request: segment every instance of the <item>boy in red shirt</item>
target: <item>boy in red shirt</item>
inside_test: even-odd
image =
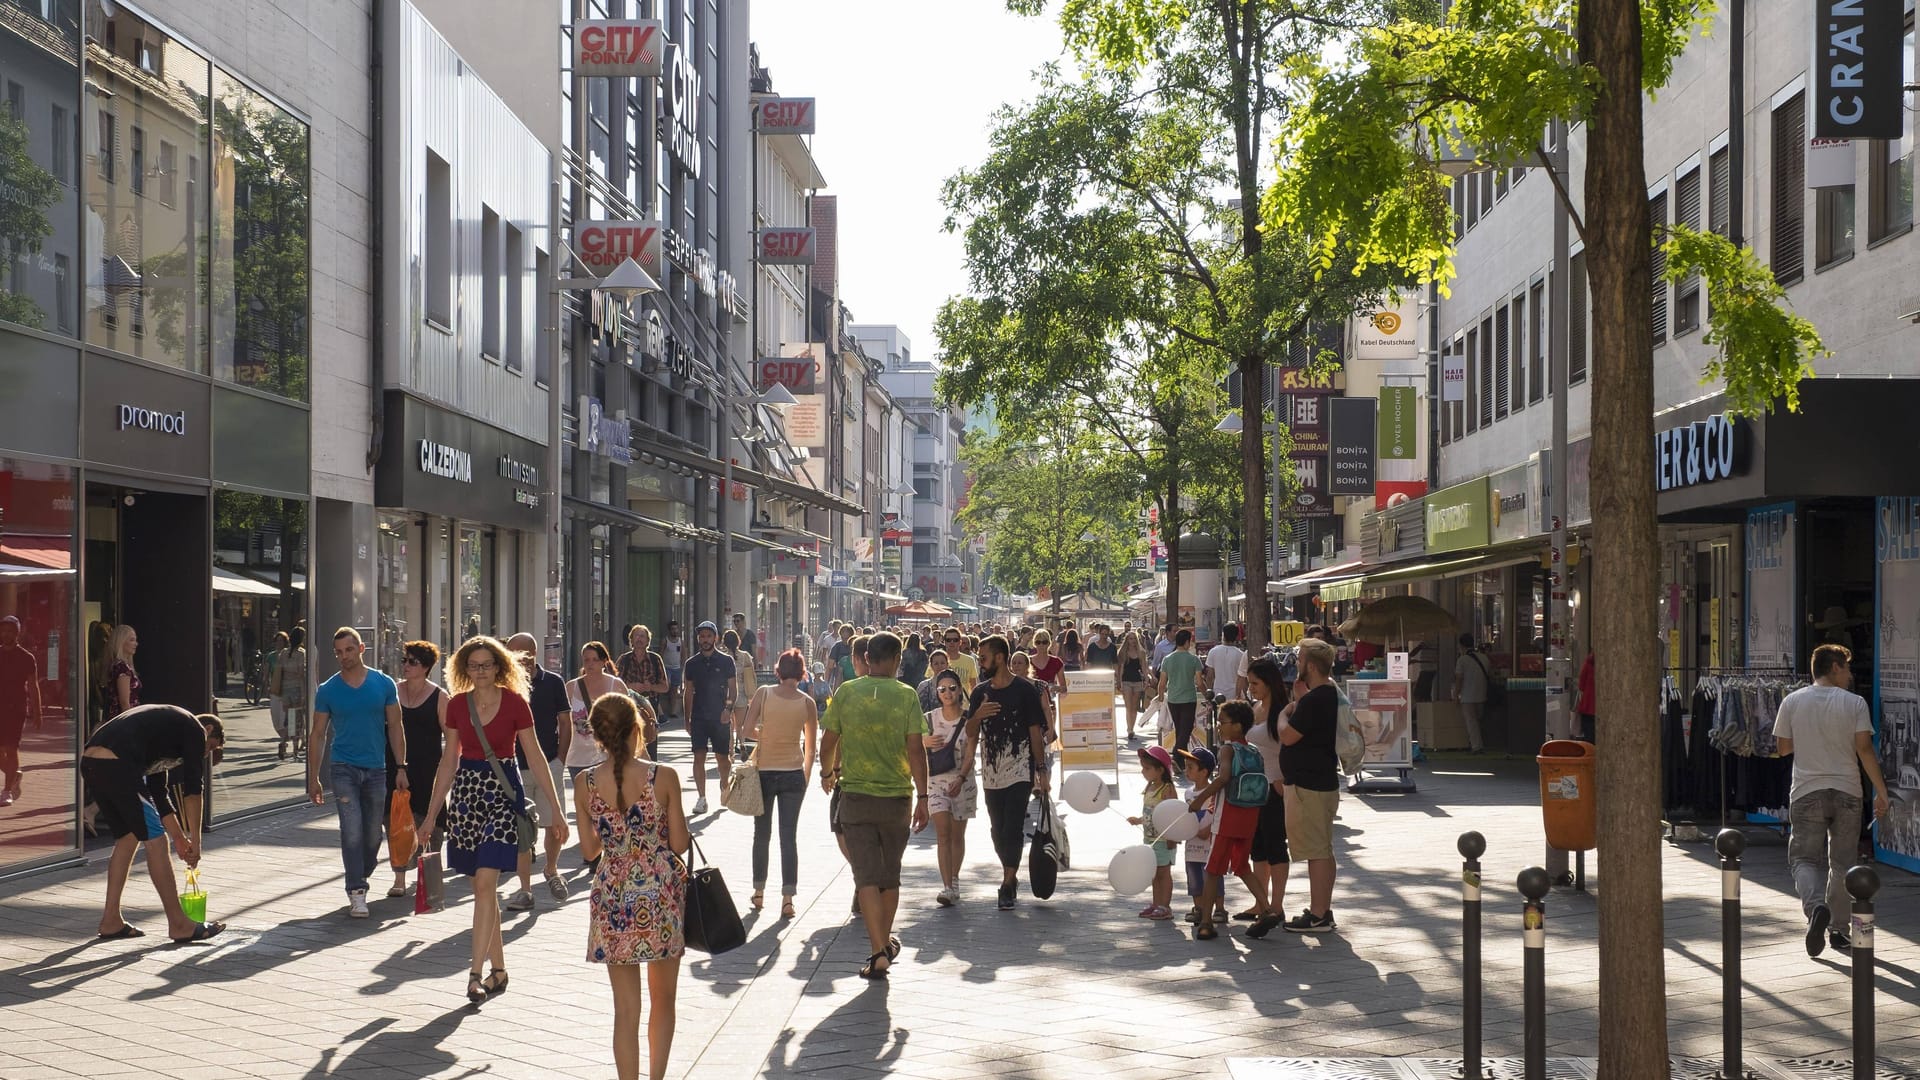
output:
[[[1223,797],[1219,801],[1212,845],[1206,867],[1206,879],[1199,905],[1200,920],[1194,932],[1195,940],[1211,940],[1219,937],[1213,921],[1221,901],[1224,875],[1231,870],[1256,897],[1261,891],[1251,875],[1250,852],[1259,814],[1258,806],[1240,806]],[[1209,806],[1214,796],[1229,788],[1238,776],[1233,745],[1243,743],[1254,716],[1248,702],[1235,700],[1221,705],[1216,723],[1219,740],[1219,766],[1212,781],[1194,795],[1188,805],[1196,812]]]

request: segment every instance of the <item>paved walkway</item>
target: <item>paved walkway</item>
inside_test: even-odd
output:
[[[1340,934],[1245,941],[1240,925],[1214,943],[1194,943],[1182,924],[1138,920],[1144,897],[1116,897],[1105,882],[1108,856],[1138,836],[1123,820],[1139,796],[1131,768],[1115,809],[1069,819],[1077,861],[1049,903],[1023,896],[1017,912],[992,909],[994,871],[984,820],[971,827],[965,900],[958,909],[937,909],[931,838],[915,839],[899,928],[907,948],[888,982],[858,979],[866,937],[846,913],[851,883],[826,831],[824,798],[809,796],[802,818],[802,885],[798,918],[750,917],[748,946],[722,957],[690,956],[682,971],[672,1076],[979,1077],[1223,1077],[1225,1057],[1444,1056],[1458,1053],[1458,833],[1475,827],[1487,835],[1487,1052],[1515,1056],[1520,1048],[1518,869],[1538,858],[1540,832],[1530,765],[1473,760],[1423,767],[1417,795],[1346,798],[1336,836],[1344,866],[1336,901]],[[17,1080],[137,1074],[213,1080],[229,1077],[525,1077],[610,1075],[610,996],[603,972],[584,962],[586,883],[576,870],[572,900],[506,919],[512,989],[476,1011],[463,998],[470,897],[452,884],[445,914],[413,917],[410,900],[376,900],[371,920],[345,919],[332,811],[300,809],[228,826],[210,838],[205,866],[214,912],[233,928],[210,946],[169,946],[141,870],[128,890],[128,914],[152,936],[141,942],[94,942],[103,867],[52,872],[0,887],[0,1077]],[[1779,845],[1755,836],[1747,894],[1748,1043],[1752,1054],[1845,1056],[1849,968],[1830,957],[1807,959]],[[1708,844],[1666,847],[1670,1027],[1676,1055],[1710,1055],[1719,1047],[1718,876]],[[1595,1056],[1595,897],[1558,890],[1549,905],[1550,1055]],[[1887,869],[1880,918],[1880,1028],[1885,1056],[1920,1059],[1920,880]],[[743,907],[749,890],[749,821],[721,811],[696,824]],[[684,759],[684,737],[668,732],[668,760]]]

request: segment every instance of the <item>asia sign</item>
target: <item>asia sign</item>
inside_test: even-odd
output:
[[[816,132],[816,99],[809,97],[761,97],[754,102],[756,131],[765,135],[787,134],[796,135],[810,135]]]
[[[1903,135],[1905,105],[1903,39],[1904,10],[1899,0],[1814,0],[1810,70],[1813,77],[1812,134],[1813,138],[1898,139]]]
[[[642,78],[658,77],[662,72],[661,58],[666,44],[659,20],[585,20],[574,23],[573,74],[583,77]]]
[[[575,255],[590,272],[603,277],[630,257],[657,280],[660,276],[665,229],[656,221],[618,220],[587,220],[574,223]]]
[[[1418,392],[1414,386],[1383,386],[1379,392],[1377,455],[1382,460],[1413,460],[1418,458]]]
[[[810,357],[795,358],[762,357],[756,362],[756,386],[763,390],[776,385],[784,386],[795,395],[816,393],[816,362]]]
[[[1317,370],[1302,368],[1281,368],[1279,374],[1279,391],[1284,394],[1331,394],[1336,392],[1335,375],[1333,369]]]
[[[1335,397],[1328,400],[1331,411],[1329,464],[1330,468],[1328,492],[1333,495],[1370,496],[1374,494],[1375,472],[1376,402],[1369,397]]]
[[[756,260],[763,265],[813,265],[816,260],[816,229],[809,227],[762,228],[756,235]]]

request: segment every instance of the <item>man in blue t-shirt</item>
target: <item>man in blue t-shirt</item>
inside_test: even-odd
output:
[[[386,751],[390,745],[395,761],[406,761],[405,737],[396,684],[384,673],[367,668],[363,662],[364,644],[357,630],[343,627],[334,634],[333,652],[341,671],[316,688],[308,760],[308,792],[315,806],[324,802],[319,770],[322,746],[331,761],[330,776],[336,799],[350,918],[366,918],[368,881],[377,864],[383,827],[387,818]],[[408,787],[405,770],[399,770],[395,782],[400,791]]]
[[[712,621],[702,621],[696,631],[697,653],[685,661],[684,682],[689,733],[694,755],[694,775],[697,796],[693,814],[707,813],[705,760],[709,749],[715,756],[722,786],[730,773],[730,728],[727,721],[735,706],[737,666],[733,657],[724,650],[717,650],[718,630]]]

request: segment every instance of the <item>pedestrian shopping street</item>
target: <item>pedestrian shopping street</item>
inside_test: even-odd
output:
[[[1222,1078],[1230,1058],[1378,1055],[1445,1057],[1459,1053],[1459,835],[1470,828],[1486,834],[1487,1053],[1514,1057],[1521,1047],[1519,869],[1539,858],[1541,831],[1532,762],[1466,756],[1422,765],[1417,794],[1344,797],[1336,829],[1338,933],[1245,940],[1243,923],[1213,942],[1194,942],[1185,924],[1136,918],[1143,897],[1117,897],[1106,882],[1107,859],[1139,836],[1123,819],[1138,803],[1138,775],[1123,772],[1121,798],[1099,815],[1068,814],[1075,863],[1049,902],[1023,895],[1014,913],[992,909],[992,856],[983,820],[972,824],[962,904],[940,910],[930,835],[914,839],[898,925],[905,952],[889,979],[868,984],[854,973],[867,952],[864,932],[847,914],[850,880],[826,829],[826,801],[814,790],[802,811],[799,915],[786,924],[770,909],[748,917],[749,944],[718,959],[690,953],[681,970],[672,1077],[1003,1077]],[[169,946],[141,868],[128,888],[127,917],[149,933],[143,941],[95,942],[105,861],[1,884],[0,1077],[17,1080],[134,1075],[218,1080],[231,1077],[528,1077],[609,1075],[611,998],[603,970],[585,962],[587,882],[571,847],[562,857],[575,891],[557,908],[535,880],[540,908],[505,920],[510,990],[476,1009],[462,996],[470,902],[463,884],[452,883],[445,913],[415,917],[412,899],[376,899],[369,921],[346,919],[333,811],[304,807],[229,825],[209,835],[204,866],[212,914],[231,928],[207,946]],[[1746,883],[1745,1020],[1749,1055],[1847,1057],[1850,970],[1842,958],[1808,959],[1779,841],[1752,831]],[[1674,1054],[1703,1057],[1719,1052],[1719,873],[1707,842],[1665,847],[1669,995]],[[1556,889],[1547,907],[1550,1056],[1595,1056],[1596,898]],[[1878,942],[1881,1055],[1920,1061],[1920,879],[1883,866]],[[722,810],[696,820],[697,835],[744,909],[750,889],[750,821]],[[662,755],[686,774],[684,731],[667,731]],[[1604,888],[1606,868],[1589,864],[1591,886]]]

